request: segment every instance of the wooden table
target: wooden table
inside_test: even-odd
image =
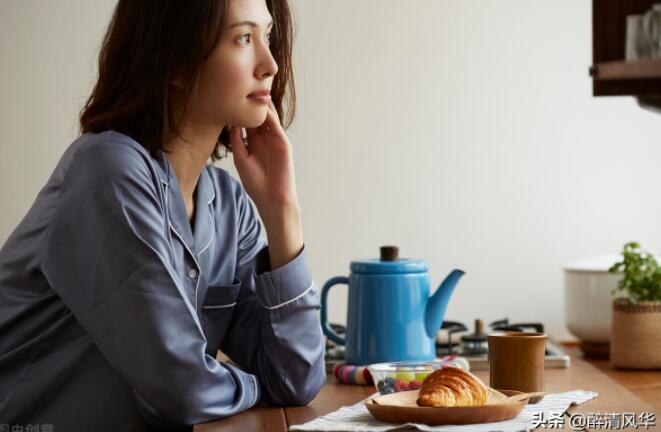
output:
[[[631,412],[636,413],[651,412],[656,415],[656,430],[661,430],[661,371],[616,371],[611,369],[607,360],[587,361],[583,359],[578,349],[572,346],[564,346],[571,358],[571,367],[564,369],[546,369],[545,374],[545,389],[550,392],[559,392],[577,389],[591,390],[599,393],[599,397],[582,405],[570,408],[565,419],[572,413],[620,413]],[[249,431],[269,431],[278,432],[287,431],[289,425],[300,424],[336,410],[343,406],[354,404],[375,392],[374,386],[363,386],[338,384],[333,376],[329,376],[326,384],[318,395],[307,407],[271,407],[261,405],[237,415],[221,420],[199,425],[194,428],[194,432]],[[474,373],[488,383],[488,371],[479,371]],[[571,430],[566,425],[565,430]]]

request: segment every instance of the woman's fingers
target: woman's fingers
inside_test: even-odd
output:
[[[241,127],[231,126],[230,131],[230,142],[232,151],[235,157],[242,158],[246,158],[249,154],[245,144],[244,144],[242,136]]]
[[[277,119],[277,115],[269,109],[267,112],[267,116],[262,124],[254,128],[246,128],[247,133],[248,143],[251,144],[256,140],[269,139],[274,137],[277,138],[282,138],[284,134],[284,131],[279,123]]]
[[[276,108],[272,101],[269,101],[268,106],[269,109],[274,115],[279,125],[280,121]]]
[[[265,121],[260,127],[261,133],[266,134],[271,134],[278,137],[281,137],[285,134],[283,129],[279,122],[278,118],[277,113],[274,109],[267,109],[267,116]]]
[[[274,138],[279,142],[283,141],[287,142],[286,134],[279,122],[278,115],[272,102],[270,102],[265,121],[259,126],[255,128],[246,128],[247,147],[244,142],[241,133],[241,127],[231,126],[230,131],[230,141],[233,152],[237,158],[246,158],[254,151],[258,149],[267,141],[267,142]]]

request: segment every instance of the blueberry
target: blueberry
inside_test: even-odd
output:
[[[385,382],[383,380],[379,380],[377,384],[377,388],[381,393],[386,387]]]
[[[391,387],[386,387],[385,389],[380,392],[384,395],[393,393],[396,391]]]
[[[388,387],[393,387],[395,383],[395,379],[392,377],[389,377],[385,378],[385,385]]]

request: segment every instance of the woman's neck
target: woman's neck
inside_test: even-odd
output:
[[[185,142],[181,137],[176,137],[170,141],[165,146],[166,151],[164,154],[172,166],[175,172],[185,206],[189,217],[189,221],[193,219],[194,213],[194,195],[199,178],[216,146],[218,137],[223,128],[214,127],[216,128],[210,128],[204,133],[187,133],[186,129],[182,130],[182,135],[186,138]]]

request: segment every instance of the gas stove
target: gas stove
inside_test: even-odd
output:
[[[448,355],[458,355],[467,359],[470,365],[470,371],[488,370],[488,353],[487,334],[484,330],[483,321],[476,319],[472,332],[462,323],[455,321],[443,321],[436,338],[436,354],[438,359]],[[566,368],[570,366],[570,358],[561,347],[550,340],[546,341],[545,368]],[[545,327],[540,323],[512,323],[506,318],[489,323],[489,332],[502,331],[514,331],[525,332],[529,331],[543,333]],[[326,368],[329,373],[335,364],[344,362],[345,356],[345,348],[327,340],[326,345]],[[331,324],[334,330],[342,335],[346,332],[343,325]]]

